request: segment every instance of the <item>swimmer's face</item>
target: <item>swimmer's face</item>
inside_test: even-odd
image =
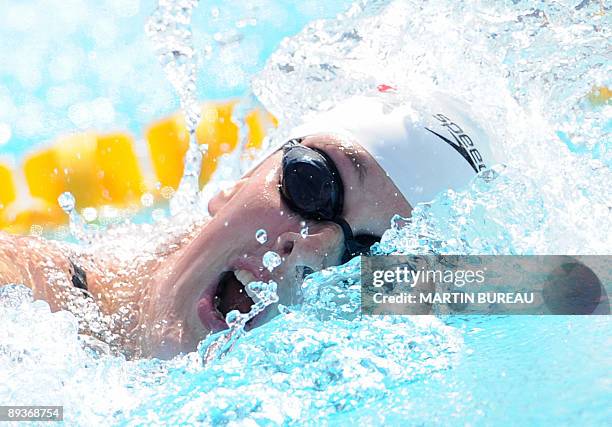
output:
[[[192,351],[201,339],[210,333],[226,329],[225,314],[235,308],[246,313],[253,302],[245,291],[244,286],[253,280],[277,282],[280,303],[291,304],[299,301],[299,289],[304,273],[340,264],[344,249],[343,234],[340,226],[332,222],[309,220],[292,211],[280,193],[281,162],[283,154],[281,149],[272,155],[253,171],[235,183],[233,187],[216,195],[209,203],[210,220],[198,232],[195,238],[174,254],[157,274],[145,307],[147,323],[164,320],[164,327],[151,330],[147,338],[152,355],[170,356],[180,351]],[[335,163],[344,185],[344,207],[341,215],[350,225],[354,235],[365,234],[380,236],[389,226],[390,218],[395,214],[410,216],[411,207],[372,157],[355,142],[340,139],[331,135],[321,134],[304,138],[302,145],[321,150]],[[283,262],[271,271],[264,267],[262,259],[269,250],[279,255]],[[269,307],[247,326],[261,323],[275,315],[277,309]],[[255,238],[259,229],[265,230],[268,239],[263,244]],[[305,226],[308,234],[300,233]]]

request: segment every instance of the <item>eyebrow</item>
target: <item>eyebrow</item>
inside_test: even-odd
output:
[[[366,163],[367,158],[361,153],[354,149],[342,146],[342,148],[338,151],[347,159],[348,159],[358,177],[361,184],[363,183],[367,174],[367,170]],[[327,148],[328,146],[333,145],[337,148],[337,145],[329,143],[325,143],[323,146]],[[325,152],[329,155],[328,150]]]

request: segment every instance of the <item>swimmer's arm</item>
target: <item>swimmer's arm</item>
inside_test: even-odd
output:
[[[35,299],[45,299],[53,309],[58,309],[64,296],[70,291],[72,280],[71,265],[69,260],[56,242],[50,241],[35,237],[25,237],[10,235],[0,231],[0,286],[10,283],[22,284],[32,289]]]

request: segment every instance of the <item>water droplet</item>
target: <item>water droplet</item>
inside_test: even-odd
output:
[[[261,244],[263,244],[267,242],[267,234],[265,230],[263,229],[258,229],[255,236],[257,241]]]
[[[97,219],[98,213],[96,209],[92,207],[88,207],[88,208],[83,209],[82,213],[83,217],[87,222],[91,222]]]
[[[199,177],[201,169],[202,156],[207,150],[207,146],[198,146],[197,137],[195,131],[201,118],[201,106],[197,99],[197,63],[196,52],[193,46],[193,37],[191,25],[192,13],[199,1],[185,0],[179,1],[158,1],[158,6],[147,21],[145,28],[168,80],[172,85],[178,95],[186,126],[189,133],[189,147],[184,160],[184,172],[175,194],[167,193],[162,195],[167,198],[172,198],[169,211],[172,215],[194,208],[199,192]]]
[[[396,214],[392,217],[391,222],[391,228],[395,231],[397,231],[404,227],[408,225],[410,221],[409,218],[405,218],[398,214]]]
[[[308,235],[308,226],[304,226],[300,231],[300,233],[301,237],[305,239]]]
[[[243,315],[237,310],[233,310],[229,312],[228,312],[225,318],[227,324],[231,327],[238,324],[240,321]]]
[[[63,192],[58,198],[58,202],[60,207],[67,213],[69,213],[73,211],[75,207],[75,199],[73,195],[69,192]]]
[[[150,207],[153,205],[154,201],[154,196],[150,193],[144,193],[141,197],[141,202],[144,207]]]
[[[278,307],[279,312],[284,315],[291,314],[291,310],[286,306],[282,304],[279,304]]]
[[[269,251],[264,254],[262,261],[265,268],[266,267],[270,272],[280,265],[282,261],[281,258],[276,252],[272,251]]]
[[[249,290],[250,291],[257,295],[259,295],[261,292],[263,288],[262,285],[264,283],[260,282],[252,282],[247,285],[247,286]]]

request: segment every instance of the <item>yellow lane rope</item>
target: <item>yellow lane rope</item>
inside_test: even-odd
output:
[[[143,193],[151,193],[155,196],[171,193],[177,186],[183,171],[183,159],[188,147],[188,137],[181,114],[176,114],[151,124],[145,131],[144,141],[136,140],[127,133],[98,134],[94,133],[83,133],[59,138],[50,145],[25,156],[20,165],[16,167],[0,159],[0,228],[15,233],[28,233],[32,226],[48,229],[67,223],[67,217],[58,206],[57,199],[62,192],[69,191],[75,196],[78,208],[107,206],[124,207],[138,205]],[[236,101],[204,103],[202,110],[202,120],[197,130],[198,142],[208,144],[208,152],[203,158],[201,184],[205,183],[215,170],[218,157],[235,149],[238,143],[238,129],[231,119]],[[248,112],[245,120],[248,131],[247,149],[260,147],[267,130],[276,124],[274,118],[264,111],[256,109]]]

